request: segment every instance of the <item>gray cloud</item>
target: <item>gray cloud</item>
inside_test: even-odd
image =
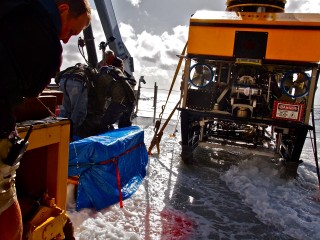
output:
[[[139,4],[143,1],[141,0],[126,0],[129,2],[134,6],[137,7],[139,7]]]
[[[315,0],[287,0],[286,8],[286,12],[288,13],[292,12],[293,13],[297,12],[306,13],[319,13],[320,11],[320,2]]]
[[[158,62],[158,60],[159,59],[155,58],[155,56],[143,56],[145,57],[141,57],[139,60],[148,62],[149,63],[153,63],[153,64]],[[145,62],[145,67],[147,65]]]

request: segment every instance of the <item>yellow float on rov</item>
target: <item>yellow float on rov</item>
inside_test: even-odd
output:
[[[320,14],[278,13],[261,13],[239,12],[203,11],[199,11],[194,14],[190,20],[189,36],[188,43],[188,55],[207,55],[216,58],[232,58],[247,54],[249,57],[263,61],[289,61],[318,63],[320,54],[319,42],[320,36],[319,26],[320,18]],[[256,41],[249,41],[254,38]]]

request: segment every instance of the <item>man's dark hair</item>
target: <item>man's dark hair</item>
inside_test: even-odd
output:
[[[114,52],[111,50],[107,50],[105,53],[106,56],[111,56],[109,55],[115,56]]]
[[[58,6],[62,4],[68,4],[70,9],[70,15],[74,18],[76,18],[86,13],[89,17],[91,14],[91,10],[88,0],[55,0],[55,1]]]

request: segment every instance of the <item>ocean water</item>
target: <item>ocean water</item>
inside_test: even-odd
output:
[[[160,154],[154,148],[149,158],[146,177],[136,193],[129,199],[125,200],[123,209],[116,204],[100,211],[96,211],[92,209],[84,209],[78,212],[69,207],[68,213],[75,228],[75,237],[82,240],[93,239],[145,239],[149,240],[190,239],[296,239],[310,240],[320,239],[320,212],[319,189],[314,158],[310,139],[307,139],[301,158],[305,161],[298,169],[299,178],[289,181],[280,178],[279,166],[274,159],[254,155],[250,152],[244,152],[238,148],[227,149],[221,148],[211,148],[206,145],[197,148],[195,154],[196,163],[192,165],[185,165],[180,158],[181,147],[179,143],[181,139],[179,121],[179,116],[176,111],[164,132],[160,146]],[[154,133],[153,116],[153,93],[142,93],[137,116],[133,123],[144,129],[146,146],[149,146]],[[175,96],[167,102],[167,109],[163,114],[162,125],[178,100],[179,96]],[[161,107],[166,101],[166,95],[161,94],[158,96],[156,117],[160,113]]]

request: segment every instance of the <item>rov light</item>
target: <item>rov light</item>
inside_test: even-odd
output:
[[[198,88],[203,88],[207,86],[213,81],[214,73],[214,72],[211,66],[203,63],[196,63],[198,64],[194,64],[190,69],[189,80],[190,84]]]
[[[310,76],[306,73],[304,72],[290,71],[285,73],[281,80],[280,84],[280,88],[283,93],[292,98],[297,99],[295,98],[300,98],[305,96],[308,95],[310,86]]]

